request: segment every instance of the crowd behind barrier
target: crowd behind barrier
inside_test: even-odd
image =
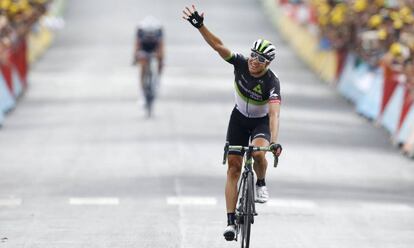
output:
[[[0,0],[0,128],[2,125],[6,114],[16,106],[16,101],[24,92],[28,86],[27,77],[28,75],[29,63],[35,59],[48,44],[45,40],[46,35],[40,35],[42,28],[39,21],[46,13],[52,4],[52,0]]]
[[[414,0],[262,0],[268,13],[286,40],[291,43],[297,53],[325,80],[336,87],[341,94],[354,104],[356,112],[370,120],[375,125],[384,127],[390,134],[392,142],[399,147],[404,154],[414,158],[414,66],[413,62],[414,52]]]

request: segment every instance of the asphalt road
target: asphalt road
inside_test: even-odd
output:
[[[0,247],[60,248],[67,247],[181,247],[238,247],[239,243],[223,241],[222,232],[226,224],[224,190],[226,167],[220,164],[229,115],[233,106],[233,68],[212,51],[197,32],[181,18],[181,11],[190,1],[126,1],[70,0],[65,15],[67,26],[59,34],[52,48],[32,67],[29,90],[6,120],[0,134]],[[205,14],[205,23],[231,50],[247,54],[253,41],[262,36],[271,40],[277,45],[277,57],[270,67],[281,79],[282,104],[280,138],[284,151],[277,169],[269,167],[267,179],[271,200],[268,204],[258,206],[259,213],[252,231],[252,247],[277,247],[290,248],[305,247],[412,248],[414,243],[414,163],[400,155],[391,145],[384,130],[375,127],[354,113],[352,106],[339,96],[332,87],[323,83],[299,60],[266,19],[257,0],[194,1]],[[153,119],[146,119],[141,94],[137,91],[138,70],[131,65],[136,24],[150,12],[165,24],[166,40],[166,66]]]

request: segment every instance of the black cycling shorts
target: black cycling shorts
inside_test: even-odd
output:
[[[235,145],[248,146],[250,141],[254,140],[256,138],[263,138],[270,142],[269,116],[258,118],[250,118],[246,117],[242,114],[235,108],[234,108],[231,115],[228,127],[226,141],[231,145]],[[230,149],[229,154],[239,155],[243,156],[245,154],[238,151],[231,151]]]
[[[150,53],[154,52],[158,49],[160,42],[159,40],[153,40],[155,41],[141,42],[140,46],[140,50],[144,51],[145,52]]]

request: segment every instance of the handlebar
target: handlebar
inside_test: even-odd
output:
[[[242,152],[248,151],[252,152],[259,151],[272,151],[273,153],[274,147],[272,146],[259,147],[253,146],[230,146],[228,142],[226,142],[224,149],[223,160],[222,164],[226,164],[226,161],[229,150],[234,150]],[[274,167],[276,168],[278,164],[278,156],[274,155]]]

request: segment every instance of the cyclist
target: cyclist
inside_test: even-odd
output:
[[[141,70],[141,78],[140,76],[141,87],[145,86],[144,85],[144,72],[149,65],[148,61],[151,54],[155,53],[156,57],[158,61],[158,70],[159,74],[161,74],[163,67],[164,52],[163,35],[163,31],[162,26],[158,20],[152,16],[147,16],[143,20],[138,27],[136,35],[135,49],[134,54],[134,64],[138,63]]]
[[[227,47],[225,47],[220,39],[208,30],[204,23],[204,12],[200,15],[193,4],[192,9],[186,7],[183,12],[184,14],[183,18],[191,23],[201,34],[207,43],[226,61],[234,66],[235,82],[235,99],[236,103],[231,115],[227,132],[227,140],[230,145],[237,145],[248,146],[249,140],[253,146],[263,146],[274,145],[274,155],[280,155],[282,149],[280,145],[276,145],[278,135],[280,106],[281,101],[279,80],[275,75],[268,67],[270,63],[275,57],[275,48],[268,40],[260,39],[254,42],[249,58],[247,58],[240,54],[231,52]],[[224,238],[229,241],[234,240],[236,236],[235,219],[235,210],[237,202],[237,184],[240,176],[244,154],[238,151],[231,151],[230,149],[228,159],[228,167],[225,191],[228,224],[224,231]],[[257,175],[256,190],[256,201],[260,203],[265,203],[269,197],[265,181],[265,177],[267,166],[267,162],[265,156],[265,152],[253,152],[254,162],[254,169]]]

